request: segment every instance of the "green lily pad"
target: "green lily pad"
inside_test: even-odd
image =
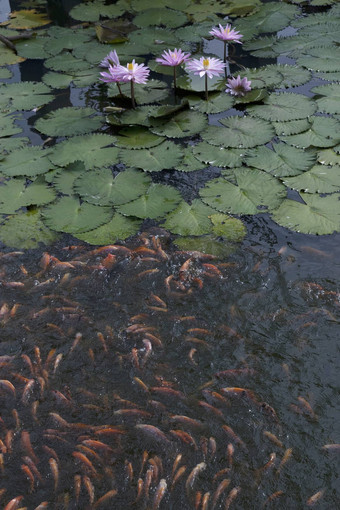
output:
[[[157,111],[158,107],[154,105],[148,105],[144,106],[140,106],[132,110],[127,110],[122,113],[119,117],[119,121],[120,125],[132,125],[149,126],[150,122],[149,115],[153,115]],[[110,115],[107,120],[110,122]]]
[[[47,38],[36,35],[36,36],[29,39],[24,39],[20,41],[16,42],[16,50],[20,56],[26,59],[30,58],[31,59],[42,59],[49,58],[51,55],[45,48]]]
[[[252,20],[259,31],[263,33],[276,32],[287,26],[289,23],[300,11],[298,7],[290,4],[273,2],[268,2],[260,6],[252,16]]]
[[[167,98],[169,94],[169,90],[165,83],[161,81],[150,79],[146,85],[135,85],[135,98],[137,105],[141,105],[145,104],[156,103],[163,100]],[[108,90],[108,97],[115,97],[120,96],[119,92],[116,86],[111,86]],[[125,96],[130,97],[130,84],[126,83],[122,83],[121,88],[122,92]]]
[[[10,14],[10,20],[3,23],[9,28],[18,29],[29,29],[45,25],[51,23],[51,20],[48,18],[46,13],[41,13],[34,9],[27,10],[23,10],[13,11]]]
[[[52,151],[49,149],[43,149],[38,146],[33,146],[31,147],[24,147],[15,151],[11,152],[7,155],[5,157],[2,163],[1,171],[8,176],[35,176],[46,172],[54,167],[49,158]]]
[[[287,136],[300,133],[307,130],[310,126],[310,123],[307,118],[305,119],[301,119],[293,121],[281,122],[274,122],[272,123],[277,135],[279,136],[284,135],[282,136]]]
[[[209,114],[213,114],[218,113],[229,110],[233,105],[235,101],[233,97],[223,92],[219,93],[210,93],[208,101],[202,101],[202,99],[196,96],[192,96],[188,97],[190,105],[193,109],[203,113]]]
[[[134,18],[134,24],[140,27],[146,27],[152,25],[159,26],[163,26],[169,28],[175,28],[185,24],[188,22],[188,18],[184,13],[177,10],[169,9],[166,7],[161,8],[153,8],[147,9],[139,14]]]
[[[264,100],[264,104],[260,105],[250,106],[247,111],[252,115],[259,117],[265,120],[280,121],[288,121],[302,119],[313,114],[317,109],[316,103],[309,98],[300,94],[288,93],[271,94],[266,98]]]
[[[340,57],[339,53],[338,48],[330,46],[330,47],[313,48],[308,51],[308,56],[303,56],[297,59],[297,64],[307,68],[308,69],[321,72],[329,72],[340,71]]]
[[[87,30],[80,28],[73,30],[74,29],[58,26],[54,26],[48,29],[47,33],[49,37],[45,40],[45,44],[44,49],[51,55],[56,55],[61,52],[67,49],[69,50],[73,50],[78,47],[89,41],[93,36],[92,31]]]
[[[57,239],[58,235],[54,232],[47,228],[41,219],[41,216],[38,210],[29,210],[31,211],[21,213],[8,217],[0,226],[0,239],[5,246],[20,249],[30,249],[37,248],[40,243],[46,245],[53,243]]]
[[[116,241],[123,240],[137,233],[142,222],[136,218],[126,217],[119,214],[115,213],[109,222],[97,228],[87,232],[79,234],[73,234],[76,238],[93,245],[108,245],[116,243]]]
[[[251,81],[251,87],[254,89],[271,88],[277,86],[281,83],[282,79],[282,75],[279,70],[277,66],[267,66],[263,67],[250,69],[248,68],[239,72],[241,78],[246,77]]]
[[[301,196],[305,203],[298,202],[288,199],[284,200],[278,209],[274,211],[272,217],[278,224],[295,231],[308,234],[317,234],[322,235],[340,231],[340,209],[339,194],[334,194],[324,197],[312,194],[300,193]]]
[[[2,80],[6,79],[10,79],[13,75],[11,71],[9,69],[5,68],[0,68],[0,79]],[[1,62],[0,65],[2,65]]]
[[[267,36],[251,40],[246,42],[243,46],[245,50],[250,52],[254,57],[263,58],[277,58],[277,53],[273,49],[273,45],[277,40],[276,36]]]
[[[183,236],[194,235],[199,236],[205,234],[210,233],[212,229],[212,223],[209,217],[212,214],[216,212],[210,207],[204,204],[201,200],[195,199],[191,205],[182,200],[177,208],[168,215],[167,219],[163,225],[166,229],[175,234],[185,235]]]
[[[82,199],[89,203],[102,206],[119,205],[135,200],[147,191],[151,181],[150,177],[142,172],[134,169],[129,169],[121,172],[114,178],[110,169],[102,168],[83,173],[74,183],[74,191],[80,195]]]
[[[20,56],[20,55],[15,54],[10,48],[3,46],[1,47],[0,58],[0,66],[11,65],[12,65],[25,61],[25,58]]]
[[[56,189],[60,192],[66,195],[73,195],[73,189],[74,181],[81,175],[86,171],[84,163],[80,161],[77,161],[66,166],[62,169],[55,170],[51,181]],[[45,179],[46,179],[49,174],[45,174]]]
[[[230,117],[225,119],[221,119],[220,123],[224,125],[226,129],[216,126],[209,126],[206,130],[201,133],[201,137],[209,143],[213,145],[217,145],[221,147],[248,148],[267,143],[271,140],[275,133],[270,123],[263,120],[251,117]]]
[[[330,117],[313,116],[309,119],[311,123],[308,130],[299,134],[288,136],[281,136],[281,139],[285,142],[289,144],[304,148],[312,146],[319,147],[331,147],[340,142],[340,122],[335,119]]]
[[[83,161],[85,165],[86,169],[99,168],[117,163],[118,157],[118,147],[108,147],[115,142],[115,137],[103,134],[91,134],[93,135],[88,135],[73,137],[54,146],[52,151],[49,156],[52,162],[56,165],[63,167],[70,163],[77,161]]]
[[[96,2],[83,2],[80,4],[75,6],[71,9],[69,13],[71,17],[77,20],[82,21],[90,21],[88,22],[98,21],[101,17],[108,18],[113,18],[119,16],[123,14],[125,10],[124,3],[119,1],[115,4],[107,5],[106,4],[105,0],[96,0]]]
[[[247,153],[244,159],[247,164],[265,171],[277,177],[295,176],[309,169],[315,160],[315,156],[301,149],[282,144],[272,144],[272,150],[265,146],[258,147],[247,152]]]
[[[195,157],[206,164],[219,167],[233,167],[238,166],[242,163],[240,150],[213,146],[206,142],[202,142],[193,147],[193,153]]]
[[[319,164],[314,166],[309,170],[298,176],[289,178],[283,180],[284,184],[289,187],[298,191],[303,191],[306,193],[333,193],[340,190],[340,165],[328,166]]]
[[[0,152],[9,153],[15,151],[28,145],[30,142],[29,138],[25,137],[16,137],[14,138],[0,138]]]
[[[210,218],[213,224],[212,230],[217,236],[222,237],[232,242],[241,242],[246,234],[246,229],[243,223],[240,219],[234,218],[230,216],[219,213],[215,214],[211,214]]]
[[[174,168],[179,171],[184,172],[191,172],[203,169],[205,165],[194,156],[193,151],[193,147],[190,146],[183,150],[183,157],[182,159]]]
[[[194,74],[187,74],[179,76],[177,80],[177,87],[184,90],[189,91],[203,93],[205,90],[205,79],[200,77]],[[208,91],[220,91],[225,89],[225,80],[219,76],[215,76],[208,80]]]
[[[218,258],[225,259],[232,253],[235,251],[235,245],[230,243],[216,239],[216,235],[207,235],[200,237],[180,237],[174,240],[174,244],[181,250],[198,252],[207,254],[212,255]]]
[[[241,214],[254,214],[275,209],[279,206],[286,194],[286,188],[276,179],[270,175],[260,170],[247,168],[240,168],[234,171],[237,184],[236,185],[221,177],[208,182],[205,187],[200,190],[200,195],[205,203],[224,213]]]
[[[82,59],[74,57],[71,53],[65,51],[62,53],[45,60],[44,64],[46,68],[51,69],[54,71],[59,71],[67,73],[72,73],[76,71],[87,70],[89,66],[88,62]]]
[[[340,155],[335,152],[334,150],[330,149],[326,149],[319,151],[317,154],[317,161],[324,165],[340,165]]]
[[[14,124],[14,123],[16,119],[7,115],[4,115],[0,113],[0,138],[10,136],[22,132],[22,128]]]
[[[4,109],[5,107],[7,111],[23,110],[32,110],[33,108],[37,108],[49,102],[54,98],[49,87],[42,83],[30,82],[22,82],[20,83],[0,84],[0,106]]]
[[[133,216],[144,219],[149,218],[154,219],[161,218],[174,209],[181,200],[181,194],[173,187],[161,184],[153,183],[150,186],[142,196],[133,201],[118,207],[117,210],[124,215]]]
[[[80,71],[74,72],[73,74],[65,73],[49,72],[44,74],[42,78],[43,82],[47,85],[54,88],[68,88],[72,82],[76,87],[82,88],[83,87],[87,87],[97,82],[98,82],[98,71],[91,68]]]
[[[124,163],[128,166],[141,168],[145,171],[156,172],[166,169],[174,168],[178,165],[182,158],[182,149],[177,145],[172,142],[163,142],[163,143],[150,149],[132,150],[121,150],[119,154],[120,161]]]
[[[98,130],[101,126],[103,122],[103,118],[99,116],[95,116],[97,111],[91,108],[70,107],[54,110],[38,120],[35,124],[35,129],[48,136],[54,137],[61,136],[70,136],[83,134]]]
[[[0,214],[12,214],[22,207],[25,207],[33,205],[44,205],[51,202],[55,199],[55,193],[53,188],[47,186],[45,181],[40,178],[37,179],[29,185],[26,185],[26,178],[13,178],[3,184],[0,188]]]
[[[315,87],[311,89],[311,91],[325,97],[322,97],[316,101],[319,111],[324,112],[331,114],[340,114],[340,83],[331,83],[331,84]]]
[[[154,147],[158,145],[164,141],[164,138],[153,133],[152,133],[147,129],[143,127],[137,126],[128,127],[121,129],[116,137],[115,145],[122,148],[141,149],[147,148]]]
[[[46,225],[53,230],[74,234],[85,232],[96,228],[106,223],[111,219],[113,212],[112,207],[100,207],[84,202],[81,204],[77,197],[66,196],[61,198],[54,203],[42,209],[43,220]]]
[[[152,119],[150,130],[154,133],[161,136],[165,136],[169,138],[181,138],[195,135],[201,132],[208,124],[207,117],[203,113],[187,110],[177,114],[170,119]]]

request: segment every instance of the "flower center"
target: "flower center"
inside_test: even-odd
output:
[[[133,71],[133,63],[128,63],[127,66],[128,71]]]
[[[209,67],[210,61],[207,57],[207,59],[203,59],[203,65],[204,69],[210,68]]]

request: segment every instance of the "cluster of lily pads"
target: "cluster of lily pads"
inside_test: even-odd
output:
[[[220,250],[220,239],[240,240],[245,234],[242,216],[268,213],[277,224],[301,232],[324,235],[340,230],[339,192],[340,188],[340,59],[338,54],[340,6],[330,0],[317,0],[322,12],[302,16],[305,2],[279,2],[202,0],[199,4],[190,0],[174,0],[169,8],[163,0],[154,9],[152,0],[122,0],[110,5],[101,0],[96,0],[75,6],[69,14],[78,24],[70,27],[43,27],[50,22],[43,13],[22,10],[15,13],[0,29],[0,35],[15,37],[17,54],[5,47],[0,59],[0,78],[6,82],[0,85],[0,145],[1,149],[0,240],[13,247],[33,247],[39,242],[49,243],[62,231],[93,244],[105,244],[137,233],[145,219],[150,219],[177,236],[177,245],[205,251]],[[179,48],[183,54],[194,54],[196,62],[227,59],[233,72],[245,84],[251,81],[251,89],[240,94],[226,94],[226,76],[213,76],[209,83],[209,99],[205,100],[205,80],[179,67],[174,77],[174,67],[163,63]],[[131,82],[99,84],[100,63],[115,50],[124,68],[131,64],[145,67],[145,55],[149,55],[147,66],[155,75],[134,91],[135,110],[130,109]],[[250,59],[280,58],[280,62],[241,70],[209,31],[226,29],[225,16],[243,35],[242,45],[237,44],[237,62],[243,66]],[[11,76],[11,65],[31,58],[44,60],[42,83],[26,81],[16,83]],[[55,96],[68,100],[70,92],[80,99],[80,105],[53,108]],[[29,139],[21,136],[23,125],[30,129],[35,138],[41,135],[41,144],[33,145]],[[190,191],[172,185],[181,182],[183,173],[190,173]],[[308,95],[303,95],[298,87],[309,83]],[[28,38],[20,37],[28,28],[36,31]]]

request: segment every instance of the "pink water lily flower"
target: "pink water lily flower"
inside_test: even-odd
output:
[[[174,51],[168,50],[164,51],[160,58],[156,58],[155,60],[159,63],[166,66],[177,66],[185,62],[189,59],[191,55],[190,53],[186,53],[184,52],[180,49],[175,48]]]
[[[117,83],[124,80],[121,79],[118,75],[117,70],[117,66],[113,66],[109,65],[108,68],[108,72],[102,72],[100,73],[101,77],[100,80],[106,83]]]
[[[105,67],[109,68],[110,66],[114,67],[120,65],[119,57],[118,56],[116,50],[112,50],[102,61],[101,60],[100,67]]]
[[[137,64],[134,59],[133,61],[125,66],[120,65],[115,68],[115,73],[118,78],[118,81],[124,82],[128,82],[130,81],[139,84],[146,84],[150,71],[150,69],[143,64]]]
[[[243,35],[239,33],[240,32],[233,29],[232,29],[230,24],[227,24],[225,28],[220,24],[219,23],[219,27],[214,27],[209,33],[215,37],[226,42],[234,43],[238,43],[242,44],[243,43],[239,40],[243,37]]]
[[[198,74],[201,78],[206,74],[209,78],[220,75],[223,71],[226,65],[220,59],[208,57],[202,57],[199,59],[193,59],[186,64],[186,69],[193,72],[197,75]]]
[[[229,78],[228,81],[227,88],[225,92],[235,96],[243,96],[248,92],[251,90],[251,81],[247,80],[247,78],[245,77],[241,79],[240,75],[238,75],[237,78]]]

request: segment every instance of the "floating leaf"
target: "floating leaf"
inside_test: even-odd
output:
[[[2,23],[10,28],[19,29],[28,29],[37,27],[52,23],[45,13],[40,13],[34,9],[29,10],[24,10],[14,11],[10,13],[10,20]]]
[[[30,211],[14,215],[7,218],[4,223],[0,224],[0,238],[3,244],[6,246],[19,249],[30,249],[37,248],[41,242],[45,245],[53,243],[58,237],[56,233],[47,228],[43,222],[42,223],[40,212],[37,210],[32,210]]]
[[[183,157],[182,159],[174,168],[179,171],[184,172],[190,172],[200,170],[204,168],[204,164],[195,157],[191,146],[190,146],[183,150]]]
[[[331,83],[331,84],[315,87],[311,89],[311,91],[322,96],[326,96],[321,98],[316,101],[319,111],[328,113],[333,114],[340,114],[340,84]]]
[[[67,73],[71,73],[88,69],[89,65],[85,60],[75,57],[70,53],[66,51],[62,53],[45,60],[44,64],[46,68]]]
[[[71,195],[73,194],[73,189],[74,181],[82,174],[86,171],[84,163],[80,161],[77,161],[66,166],[61,170],[56,170],[53,177],[51,180],[54,184],[55,188],[60,192],[64,194]],[[45,180],[46,179],[49,174],[45,176]]]
[[[193,109],[203,113],[210,114],[220,113],[220,112],[229,110],[233,106],[234,102],[234,98],[227,94],[223,92],[221,93],[213,93],[209,94],[209,101],[204,101],[200,98],[195,96],[191,96],[188,98],[191,106],[193,107]]]
[[[281,136],[281,139],[285,142],[295,146],[305,148],[310,146],[321,147],[331,147],[340,142],[340,123],[336,119],[329,117],[313,116],[310,118],[311,124],[308,130],[299,134],[290,136]]]
[[[150,149],[132,150],[124,150],[120,151],[119,156],[120,160],[128,166],[141,168],[145,171],[158,172],[164,169],[168,169],[176,167],[182,159],[182,149],[177,145],[172,142],[163,142],[163,143]]]
[[[27,146],[30,141],[27,137],[17,137],[15,138],[4,138],[0,139],[0,152],[4,152],[7,153],[15,151],[25,146]]]
[[[14,124],[15,118],[11,117],[7,115],[2,115],[0,112],[0,138],[10,136],[22,132],[22,128]]]
[[[269,122],[251,117],[230,117],[219,121],[225,126],[225,130],[217,126],[209,126],[206,130],[201,133],[202,138],[211,144],[223,147],[248,148],[263,144],[269,142],[274,135],[274,130]]]
[[[115,145],[119,147],[124,148],[140,149],[153,147],[159,145],[165,139],[152,133],[147,129],[143,127],[137,126],[127,127],[120,130],[116,138]]]
[[[177,87],[184,90],[196,92],[205,92],[205,80],[197,75],[193,74],[186,74],[178,77],[177,82]],[[213,91],[225,89],[225,81],[218,76],[214,76],[213,78],[209,79],[208,85],[209,91]]]
[[[125,10],[124,5],[121,1],[112,5],[106,5],[105,0],[96,0],[96,2],[85,2],[75,6],[71,9],[69,13],[71,17],[77,20],[82,21],[98,21],[100,17],[113,18],[122,15]]]
[[[212,230],[217,236],[225,238],[229,241],[234,242],[241,242],[246,234],[246,229],[242,221],[236,218],[235,218],[219,213],[215,214],[211,214],[210,218],[213,224]]]
[[[240,151],[236,149],[229,149],[222,147],[217,147],[205,142],[202,142],[193,147],[193,153],[195,157],[206,164],[219,167],[233,167],[238,166],[242,163]]]
[[[138,105],[148,104],[158,102],[166,98],[169,94],[169,90],[165,83],[161,81],[157,80],[149,80],[146,85],[137,85],[135,88],[135,100]],[[121,87],[122,92],[125,96],[130,97],[130,84],[124,83]],[[110,97],[115,97],[120,95],[118,91],[116,86],[109,88],[108,95]]]
[[[29,39],[24,39],[20,41],[16,42],[16,49],[18,53],[21,57],[35,59],[41,59],[48,58],[52,55],[45,48],[47,37],[39,37],[38,35]]]
[[[47,186],[45,181],[40,178],[28,185],[26,185],[26,178],[14,178],[7,181],[0,187],[0,214],[12,214],[17,210],[23,207],[34,205],[44,205],[55,200],[55,193],[53,188]]]
[[[307,130],[311,126],[307,118],[293,121],[281,122],[274,122],[272,123],[277,135],[279,136],[281,135],[286,136],[300,133]]]
[[[146,27],[152,25],[158,26],[162,26],[169,28],[175,28],[185,24],[188,22],[187,16],[182,12],[165,7],[161,8],[153,8],[147,9],[141,13],[134,17],[134,24],[140,27]]]
[[[119,117],[119,121],[120,125],[134,125],[149,126],[150,122],[149,115],[153,115],[157,111],[158,107],[153,105],[149,105],[145,106],[140,106],[132,110],[127,110],[122,113]],[[108,120],[110,123],[110,115]]]
[[[261,89],[265,87],[269,87],[271,88],[280,84],[282,80],[282,75],[279,70],[277,66],[268,66],[264,67],[243,70],[239,73],[241,77],[247,77],[247,79],[251,81],[251,87]]]
[[[155,4],[154,0],[132,0],[131,3],[132,8],[137,12],[152,8]],[[172,0],[171,3],[172,8],[176,9],[183,10],[191,3],[191,0]],[[169,3],[168,0],[157,0],[157,7],[167,7]]]
[[[45,43],[45,48],[50,55],[56,55],[61,52],[67,49],[69,50],[73,50],[78,47],[89,41],[93,37],[92,31],[82,28],[74,29],[58,26],[52,26],[47,32],[49,37]]]
[[[11,111],[20,110],[31,110],[46,104],[54,98],[54,96],[50,94],[51,90],[49,87],[42,83],[32,82],[22,82],[20,83],[0,84],[0,103],[1,107]]]
[[[280,121],[286,121],[302,119],[315,113],[317,107],[316,103],[309,98],[300,94],[288,93],[271,94],[266,98],[264,100],[264,104],[252,106],[248,108],[248,112],[252,115],[259,117],[265,120]]]
[[[277,58],[277,53],[273,49],[273,45],[277,40],[276,36],[268,36],[260,38],[254,39],[247,42],[243,45],[243,49],[250,52],[254,57],[263,58]]]
[[[128,34],[137,28],[128,20],[122,19],[117,20],[115,19],[109,19],[111,20],[102,21],[96,24],[95,29],[98,40],[102,43],[116,44],[128,41]]]
[[[340,165],[340,155],[336,154],[333,149],[325,149],[318,152],[317,155],[318,162],[325,165]]]
[[[286,65],[276,64],[278,65],[269,66],[273,69],[276,68],[282,76],[282,80],[280,83],[280,88],[287,87],[293,87],[302,85],[308,82],[311,78],[311,73],[307,70],[303,68],[296,66],[290,65],[284,64]]]
[[[126,217],[119,214],[115,213],[109,222],[97,228],[87,232],[79,234],[74,234],[74,237],[93,245],[107,245],[116,243],[116,241],[125,239],[137,233],[142,221],[135,218]]]
[[[340,56],[338,48],[330,46],[330,47],[313,48],[308,51],[308,56],[304,56],[297,59],[297,64],[307,68],[311,70],[319,71],[328,72],[340,71]]]
[[[81,175],[74,183],[74,191],[80,195],[82,199],[92,204],[104,206],[125,204],[134,200],[146,192],[151,181],[150,177],[140,171],[133,169],[129,169],[121,172],[114,178],[110,169],[103,168],[103,169],[92,170]]]
[[[191,235],[195,235],[197,236],[210,233],[212,229],[212,224],[209,216],[215,213],[215,211],[196,198],[190,205],[184,201],[181,202],[176,209],[167,216],[167,221],[162,225],[171,232],[175,234],[185,235],[183,236]]]
[[[0,66],[8,65],[12,65],[25,61],[25,58],[21,57],[20,55],[16,55],[11,49],[2,45],[0,55]]]
[[[119,212],[125,215],[135,216],[144,219],[149,218],[154,219],[161,218],[174,209],[181,200],[181,195],[175,188],[161,184],[150,184],[150,186],[142,196],[133,201],[123,205],[117,208]]]
[[[292,19],[300,12],[298,7],[280,2],[269,2],[261,5],[252,16],[252,22],[256,25],[258,30],[263,33],[276,32],[287,26]]]
[[[260,0],[231,0],[226,3],[224,8],[223,13],[232,15],[237,16],[245,16],[257,10],[261,5]]]
[[[316,195],[301,193],[301,196],[305,203],[298,202],[288,199],[284,200],[280,206],[273,214],[273,218],[278,224],[295,231],[310,234],[331,234],[335,231],[340,231],[340,211],[339,194],[333,194],[322,198]]]
[[[170,119],[153,119],[151,123],[152,124],[150,130],[154,133],[161,136],[165,136],[169,138],[181,138],[195,135],[201,132],[208,124],[206,115],[198,112],[187,110],[177,114]]]
[[[70,136],[83,134],[98,130],[101,126],[104,120],[99,116],[95,116],[96,110],[91,108],[71,107],[67,107],[65,108],[61,108],[49,113],[38,120],[35,124],[35,129],[48,136],[54,137],[59,136]]]
[[[5,68],[0,68],[0,78],[1,80],[6,79],[10,79],[13,75],[12,73],[9,69]],[[3,65],[1,62],[0,63],[0,65]]]
[[[261,146],[247,152],[245,160],[248,165],[261,169],[273,175],[279,177],[294,176],[309,169],[315,160],[314,155],[303,150],[280,143],[282,144],[272,144],[273,151],[267,147]]]
[[[73,137],[58,144],[53,147],[53,151],[49,156],[52,162],[59,166],[65,166],[76,161],[83,161],[85,165],[86,169],[98,168],[115,164],[117,162],[118,148],[109,146],[115,142],[115,138],[109,135],[101,134],[94,134],[92,135],[88,135]]]
[[[9,153],[2,162],[2,167],[1,169],[4,174],[8,176],[35,176],[46,172],[54,167],[49,158],[51,151],[50,149],[43,149],[38,146],[34,146],[30,147],[25,147]]]
[[[308,171],[296,177],[292,177],[284,180],[284,184],[289,187],[298,191],[303,191],[307,193],[333,193],[340,190],[340,166],[338,165],[331,166],[321,165],[315,165]]]
[[[284,38],[280,38],[278,42],[273,44],[273,48],[278,54],[285,54],[292,58],[298,58],[302,56],[305,52],[309,53],[312,48],[319,47],[320,45],[325,46],[330,47],[331,42],[324,38],[321,42],[321,40],[318,33],[316,31],[313,37],[309,36],[304,36],[298,35],[290,37]],[[306,65],[305,67],[310,67]]]
[[[224,213],[241,214],[254,214],[262,212],[265,210],[272,210],[277,208],[286,194],[286,189],[279,181],[270,175],[257,169],[243,168],[235,170],[236,185],[221,177],[208,182],[205,187],[200,190],[200,195],[205,203]]]
[[[81,204],[78,198],[69,196],[61,198],[54,203],[42,209],[42,214],[46,225],[53,230],[69,233],[81,233],[98,227],[111,219],[113,212],[112,208],[106,207],[100,207],[84,202]]]
[[[180,104],[174,105],[162,105],[158,107],[154,106],[155,107],[150,107],[148,108],[153,108],[152,112],[150,115],[151,120],[158,119],[164,119],[168,118],[168,119],[173,115],[180,112],[181,111],[189,109],[189,101],[186,99],[182,99]]]
[[[72,74],[51,72],[44,74],[42,79],[44,83],[49,86],[56,88],[68,88],[72,82],[77,87],[87,87],[97,82],[98,82],[98,74],[97,70],[91,69],[84,69],[86,70],[78,71]]]

